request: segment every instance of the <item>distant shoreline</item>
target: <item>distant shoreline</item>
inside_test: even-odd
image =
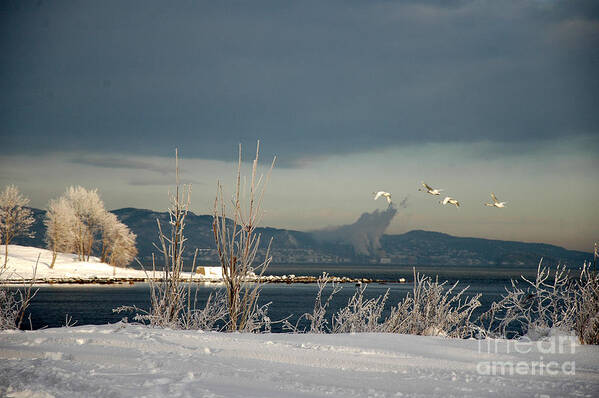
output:
[[[27,279],[6,279],[0,281],[0,285],[20,286],[29,284],[40,285],[84,285],[88,284],[93,285],[133,285],[137,283],[141,283],[160,282],[161,278],[113,277],[94,277],[90,278],[70,277],[63,277],[63,278]],[[308,284],[317,283],[319,278],[314,276],[294,276],[296,275],[274,276],[273,275],[260,277],[261,283],[272,284],[278,283],[291,284]],[[357,278],[330,276],[330,282],[362,284],[373,283],[383,284],[406,283],[406,278],[401,278],[394,280],[363,278]],[[220,284],[224,281],[220,278],[204,278],[202,279],[192,279],[191,282],[195,284]],[[259,278],[248,278],[248,282],[257,282]],[[181,278],[182,283],[190,282],[189,278]]]

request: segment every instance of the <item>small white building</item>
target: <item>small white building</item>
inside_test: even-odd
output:
[[[201,266],[196,268],[196,273],[205,277],[205,278],[216,279],[222,279],[222,268],[219,266]]]

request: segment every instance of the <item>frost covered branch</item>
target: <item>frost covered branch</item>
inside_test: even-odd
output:
[[[227,201],[224,197],[222,186],[218,182],[213,211],[213,232],[224,281],[227,292],[228,326],[228,331],[256,331],[270,328],[270,320],[266,315],[268,306],[259,306],[258,301],[262,284],[261,278],[272,259],[270,255],[270,245],[272,241],[268,244],[264,261],[254,266],[260,243],[260,235],[255,232],[263,214],[262,205],[266,186],[275,162],[275,157],[265,179],[258,175],[259,146],[258,142],[252,168],[249,186],[249,192],[241,187],[242,149],[239,144],[239,151],[235,193],[231,205],[227,207]],[[249,282],[250,276],[255,281]]]

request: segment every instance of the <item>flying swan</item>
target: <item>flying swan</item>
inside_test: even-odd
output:
[[[383,191],[379,191],[377,192],[373,192],[374,196],[374,200],[376,200],[382,196],[384,196],[389,204],[391,204],[391,194],[387,192]]]
[[[494,193],[491,193],[491,197],[493,201],[493,203],[485,203],[485,205],[489,207],[504,208],[507,202],[499,202],[496,197]]]

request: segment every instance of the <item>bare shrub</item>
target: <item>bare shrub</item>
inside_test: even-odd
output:
[[[8,259],[8,246],[14,237],[21,236],[26,236],[33,237],[33,233],[30,232],[30,227],[35,221],[31,214],[31,210],[25,207],[29,204],[29,199],[21,195],[17,187],[13,185],[8,185],[0,195],[0,241],[4,243],[4,259],[3,268],[6,267]]]
[[[563,266],[557,266],[552,276],[550,268],[543,266],[542,259],[539,263],[535,280],[529,280],[521,275],[521,280],[511,280],[511,287],[506,288],[506,295],[498,302],[494,302],[489,310],[480,316],[480,322],[484,333],[493,337],[503,337],[508,338],[528,335],[533,338],[541,337],[547,334],[552,327],[569,331],[573,329],[576,311],[576,294],[570,282],[568,270]]]
[[[0,330],[16,329],[20,329],[24,320],[26,311],[38,290],[32,290],[34,283],[40,256],[38,256],[36,263],[33,269],[33,274],[32,278],[29,282],[23,281],[23,287],[11,292],[7,286],[0,284]],[[0,280],[3,272],[7,271],[0,267]],[[31,325],[31,318],[29,320]]]
[[[213,212],[213,232],[227,292],[228,326],[228,331],[242,331],[251,332],[260,330],[263,326],[268,329],[270,321],[266,315],[268,306],[257,306],[262,284],[261,278],[272,259],[270,255],[270,241],[267,247],[265,259],[261,262],[254,266],[260,243],[260,235],[255,232],[263,214],[262,204],[266,186],[276,158],[274,158],[266,178],[258,175],[259,145],[258,141],[250,179],[248,190],[241,188],[242,149],[239,144],[239,151],[235,193],[231,204],[227,205],[228,200],[224,199],[222,185],[218,183]]]

